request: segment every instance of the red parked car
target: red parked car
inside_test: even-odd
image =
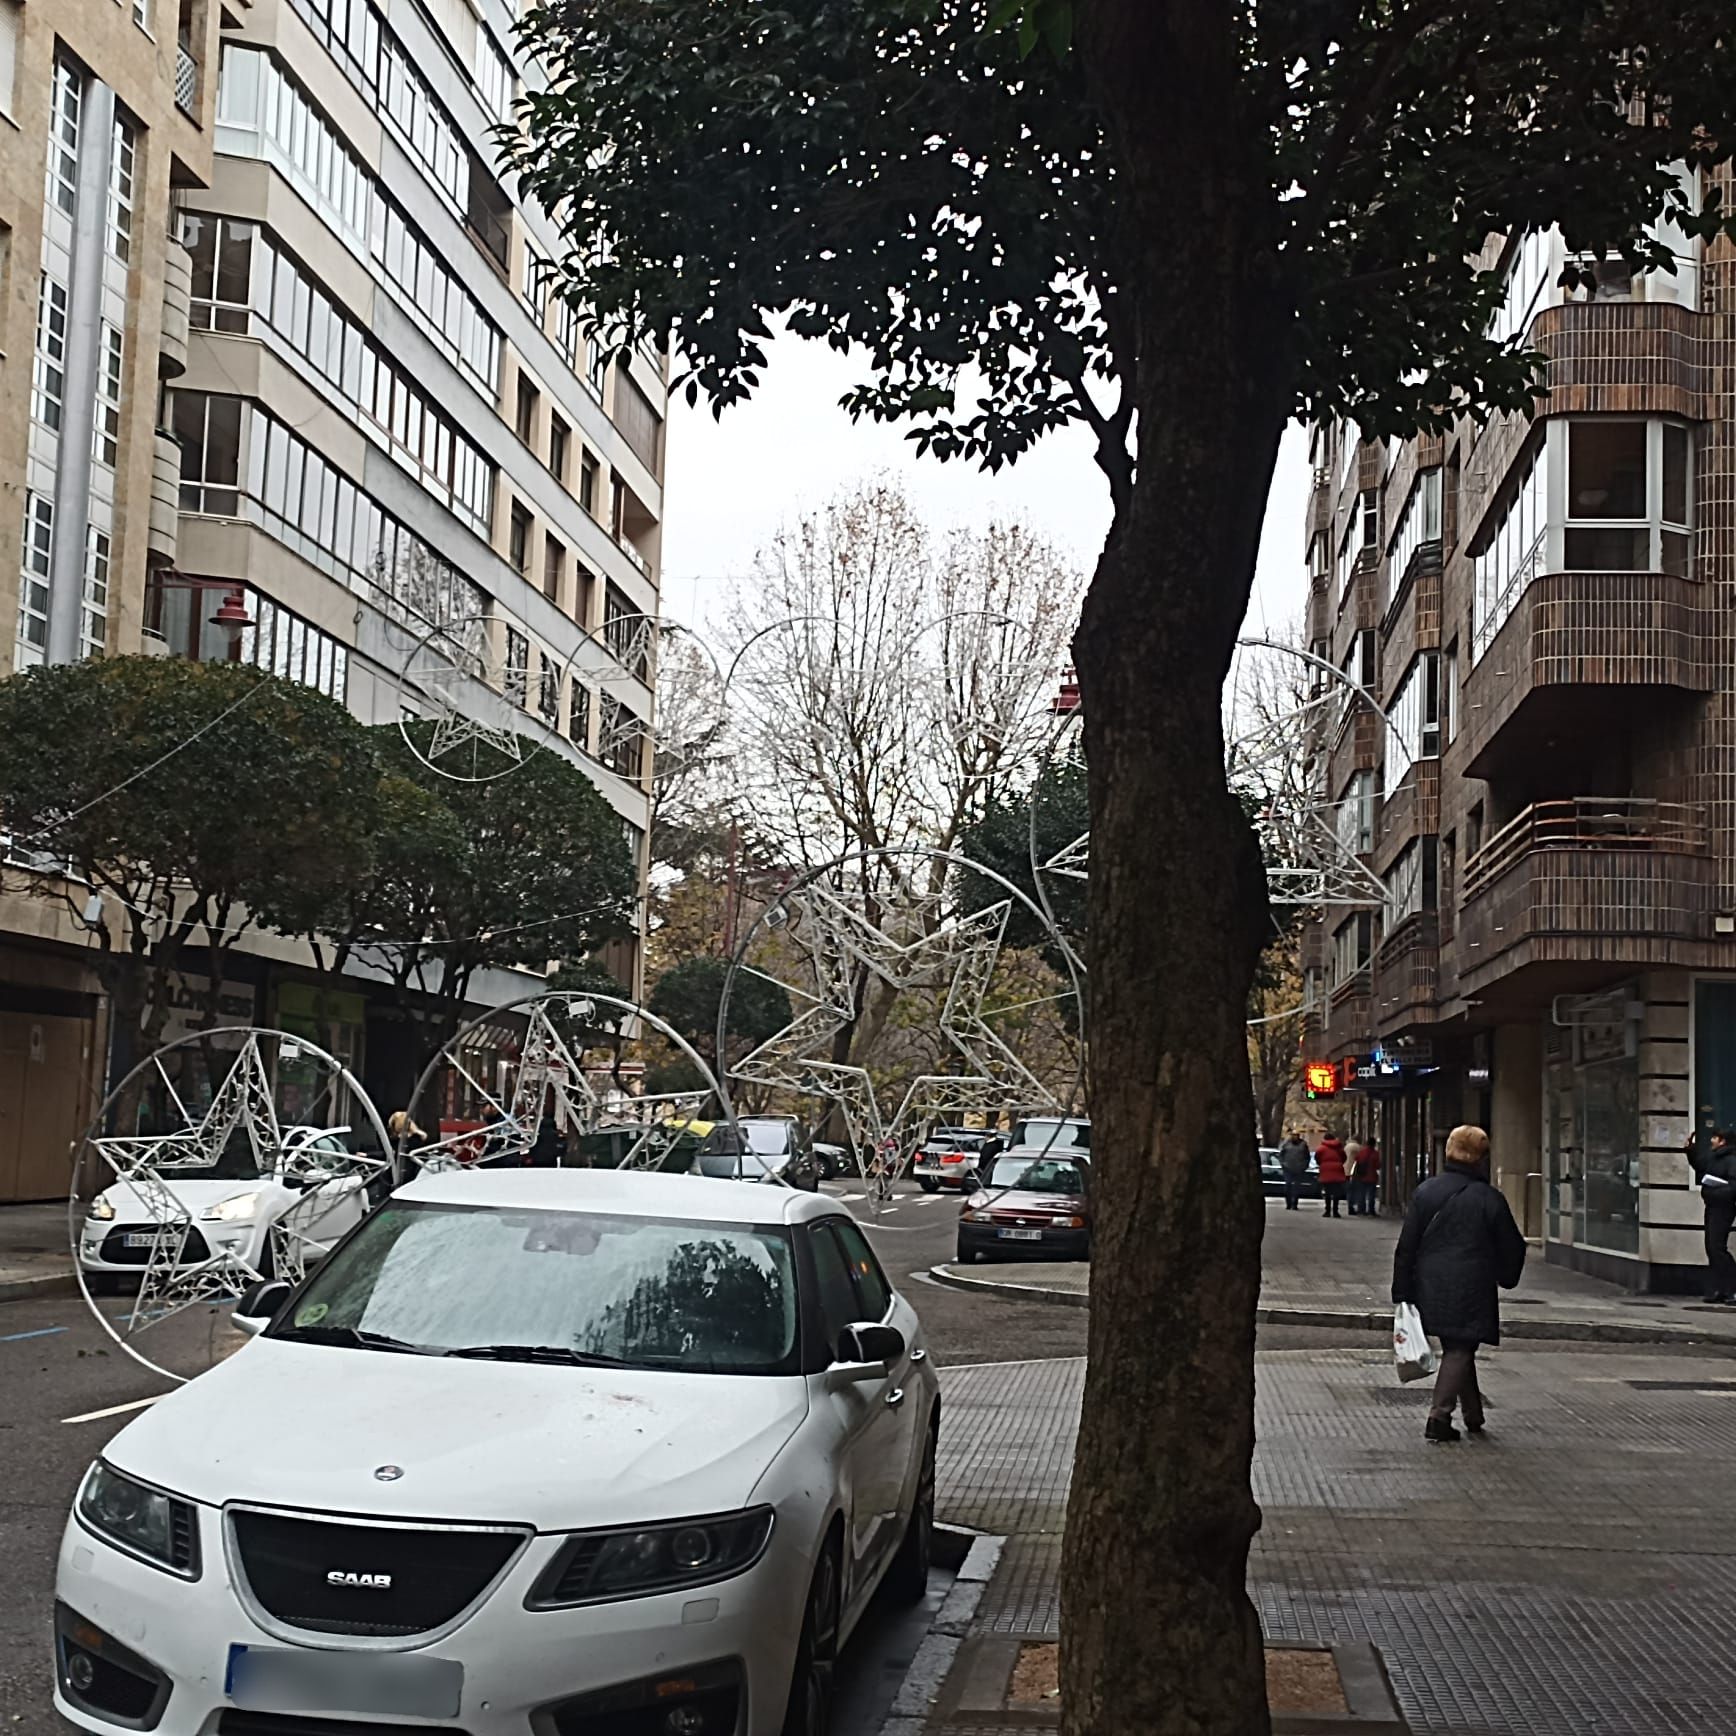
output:
[[[1082,1151],[1056,1157],[1037,1150],[1015,1150],[996,1158],[985,1186],[966,1199],[958,1225],[958,1258],[962,1263],[987,1258],[1089,1259],[1091,1232],[1089,1165]]]

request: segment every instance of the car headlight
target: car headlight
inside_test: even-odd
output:
[[[987,1223],[992,1221],[992,1214],[987,1209],[967,1209],[962,1215],[965,1220],[976,1223]]]
[[[123,1551],[190,1580],[199,1576],[197,1529],[192,1504],[123,1475],[100,1460],[93,1464],[80,1490],[75,1511],[86,1526]]]
[[[1058,1217],[1053,1220],[1053,1227],[1062,1228],[1086,1228],[1086,1219],[1074,1215],[1073,1217]]]
[[[112,1221],[116,1215],[116,1208],[113,1202],[106,1194],[96,1196],[89,1209],[88,1219],[102,1221]]]
[[[256,1214],[261,1195],[256,1190],[233,1196],[206,1208],[199,1214],[201,1219],[236,1222],[252,1219]]]
[[[689,1519],[642,1527],[572,1533],[526,1598],[527,1608],[554,1609],[638,1597],[715,1582],[744,1572],[762,1556],[773,1527],[773,1510],[768,1506],[730,1514]]]

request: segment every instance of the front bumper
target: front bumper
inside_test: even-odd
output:
[[[1039,1240],[1004,1239],[998,1233],[1000,1226],[961,1221],[958,1228],[958,1249],[961,1256],[974,1254],[987,1258],[1049,1260],[1089,1259],[1090,1233],[1088,1229],[1033,1226],[1039,1229]]]
[[[455,1661],[463,1671],[457,1714],[448,1718],[398,1717],[397,1725],[464,1731],[469,1736],[585,1736],[592,1716],[598,1729],[618,1728],[601,1715],[649,1694],[660,1707],[689,1694],[716,1711],[726,1681],[738,1712],[724,1736],[776,1736],[782,1723],[812,1566],[796,1538],[777,1526],[759,1563],[733,1579],[672,1593],[559,1611],[527,1610],[525,1597],[563,1542],[559,1537],[533,1536],[489,1595],[456,1626],[426,1645],[409,1638],[385,1656]],[[241,1713],[229,1691],[231,1646],[356,1657],[367,1642],[310,1633],[301,1647],[258,1626],[232,1587],[221,1512],[197,1508],[203,1576],[190,1582],[123,1555],[70,1519],[59,1558],[55,1707],[71,1724],[96,1733],[151,1730],[163,1736],[214,1736],[265,1728],[274,1714],[317,1718],[333,1731],[368,1736],[367,1712],[288,1704]],[[67,1672],[66,1622],[112,1639],[133,1668],[155,1673],[164,1688],[151,1723],[110,1710],[81,1695]],[[152,1697],[138,1689],[128,1706]]]
[[[86,1273],[141,1276],[148,1267],[151,1257],[149,1248],[125,1248],[125,1238],[130,1235],[153,1235],[162,1227],[151,1223],[87,1220],[78,1243],[78,1262]],[[189,1272],[227,1255],[256,1267],[265,1232],[257,1220],[230,1221],[196,1219],[188,1234],[181,1261],[175,1267],[159,1267],[159,1271]]]

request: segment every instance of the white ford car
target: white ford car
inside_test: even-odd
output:
[[[389,1198],[302,1286],[260,1285],[236,1316],[257,1338],[117,1433],[80,1488],[58,1558],[55,1706],[82,1729],[188,1736],[358,1736],[420,1728],[500,1736],[823,1736],[837,1650],[877,1586],[920,1597],[930,1550],[938,1392],[913,1310],[891,1288],[858,1225],[829,1197],[753,1184],[594,1170],[472,1170],[420,1177]]]

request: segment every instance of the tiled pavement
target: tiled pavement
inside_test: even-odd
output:
[[[72,1291],[76,1286],[71,1262],[66,1201],[0,1207],[0,1301],[41,1294]]]
[[[1389,1317],[1392,1256],[1400,1222],[1395,1217],[1323,1219],[1318,1204],[1308,1201],[1296,1214],[1285,1211],[1280,1200],[1267,1202],[1260,1304],[1270,1318],[1308,1319],[1323,1325],[1329,1316],[1356,1317],[1377,1328]],[[1540,1249],[1533,1246],[1520,1287],[1502,1297],[1505,1323],[1519,1336],[1648,1337],[1659,1340],[1685,1339],[1736,1345],[1736,1309],[1716,1308],[1694,1299],[1633,1295],[1617,1286],[1545,1262]],[[1089,1295],[1088,1264],[1021,1262],[951,1268],[960,1281],[1026,1286],[1081,1298]]]
[[[1491,1440],[1441,1448],[1421,1441],[1425,1391],[1396,1385],[1386,1353],[1338,1350],[1265,1352],[1258,1359],[1256,1491],[1265,1515],[1250,1567],[1250,1588],[1273,1640],[1369,1639],[1383,1651],[1401,1705],[1416,1730],[1463,1736],[1704,1736],[1736,1727],[1736,1480],[1722,1470],[1736,1459],[1736,1374],[1722,1358],[1511,1348],[1489,1355],[1484,1385],[1491,1402]],[[1009,1535],[1000,1565],[976,1610],[973,1634],[1052,1634],[1057,1631],[1060,1528],[1084,1367],[1071,1360],[942,1371],[947,1406],[940,1489],[943,1518]]]

